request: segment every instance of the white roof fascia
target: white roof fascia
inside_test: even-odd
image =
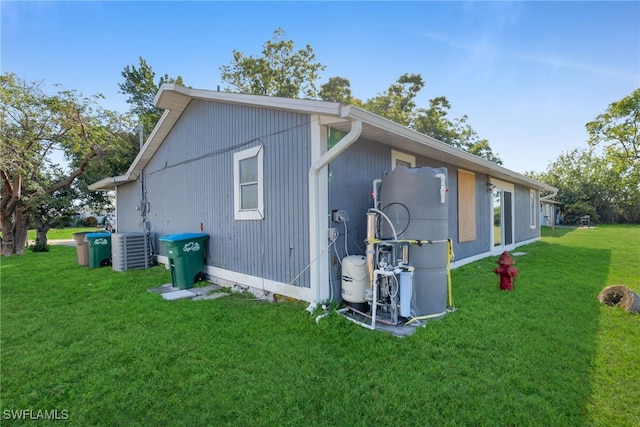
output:
[[[142,148],[136,157],[126,174],[130,179],[130,181],[136,180],[144,168],[156,152],[183,112],[183,110],[165,110],[163,114]]]
[[[438,151],[462,162],[464,167],[468,167],[470,164],[474,166],[474,171],[489,174],[498,178],[504,178],[516,183],[523,184],[530,187],[546,191],[558,191],[555,187],[549,185],[513,171],[465,151],[449,145],[427,135],[412,130],[404,126],[355,106],[344,106],[341,111],[341,116],[360,120],[377,128],[398,136],[404,139],[411,140],[431,149]],[[452,161],[447,161],[459,167],[460,162]]]
[[[297,99],[258,95],[253,95],[216,91],[186,88],[175,84],[163,84],[160,89],[154,101],[156,107],[166,109],[171,108],[171,95],[176,95],[196,99],[208,101],[213,101],[257,107],[272,108],[300,113],[312,114],[329,115],[337,116],[340,112],[341,104],[334,102],[304,99]]]
[[[114,190],[117,185],[124,183],[129,182],[126,176],[122,175],[124,176],[108,177],[96,182],[88,186],[88,189],[92,191],[107,191]]]
[[[316,114],[333,116],[338,117],[341,104],[333,102],[285,98],[214,91],[188,88],[171,83],[164,83],[154,98],[154,105],[158,108],[165,110],[162,116],[124,176],[106,178],[91,185],[91,189],[97,190],[112,189],[117,185],[135,181],[146,166],[188,105],[192,99],[220,102],[257,107],[272,108],[306,114]]]
[[[94,183],[88,187],[91,191],[104,190],[113,190],[116,186],[128,183],[136,180],[148,162],[153,156],[161,144],[164,139],[180,116],[182,111],[165,110],[163,114],[150,135],[125,174],[117,177],[109,177]]]
[[[520,174],[425,135],[358,107],[325,101],[285,98],[205,90],[188,88],[171,83],[164,83],[153,100],[157,108],[165,109],[164,113],[125,175],[118,177],[107,178],[90,185],[91,189],[104,189],[136,180],[184,111],[191,100],[196,99],[267,108],[271,108],[299,113],[321,115],[325,123],[338,122],[346,120],[361,120],[365,125],[399,139],[401,144],[398,148],[412,149],[410,145],[403,147],[406,143],[413,143],[416,148],[427,148],[431,153],[440,154],[437,160],[463,167],[479,173],[485,173],[494,177],[505,179],[544,191],[557,192],[556,188]]]

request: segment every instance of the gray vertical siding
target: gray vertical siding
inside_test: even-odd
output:
[[[351,255],[364,253],[366,234],[366,211],[374,205],[371,196],[372,182],[391,170],[391,147],[361,138],[330,164],[329,195],[329,210],[340,209],[347,211],[350,218],[348,225],[349,234],[348,249]],[[487,252],[490,248],[491,218],[490,194],[486,191],[487,179],[485,175],[476,174],[476,240],[472,242],[458,243],[457,205],[457,167],[416,155],[416,166],[437,168],[444,167],[448,168],[449,233],[454,245],[457,260]],[[335,296],[340,294],[340,266],[337,258],[345,257],[344,242],[344,229],[342,224],[332,223],[329,219],[329,226],[337,228],[341,235],[336,243],[336,250],[332,250],[330,256],[330,272],[333,282]]]
[[[251,107],[193,100],[143,171],[149,208],[147,219],[156,238],[154,246],[164,255],[164,249],[157,239],[164,234],[202,231],[210,234],[206,264],[287,284],[309,265],[309,227],[308,172],[310,165],[310,119],[308,115]],[[349,254],[363,254],[366,235],[366,212],[372,205],[372,180],[380,178],[391,169],[391,147],[362,137],[329,165],[329,209],[326,220],[327,226],[339,229],[340,237],[328,256],[334,297],[340,293],[340,267],[338,259],[345,256],[343,225],[330,221],[331,210],[345,210],[349,215],[347,243]],[[492,211],[486,176],[476,173],[476,241],[458,243],[457,212],[458,208],[457,167],[416,155],[416,165],[448,169],[449,231],[458,260],[490,251]],[[233,154],[258,145],[264,146],[264,220],[235,221],[233,207]],[[135,209],[141,202],[141,183],[137,181],[118,188],[118,232],[140,231],[140,215]],[[539,236],[539,228],[531,229],[529,225],[529,188],[516,185],[515,198],[515,243]],[[310,287],[309,271],[295,281],[296,286]]]
[[[515,186],[514,203],[514,225],[515,231],[514,242],[517,243],[539,237],[540,228],[539,225],[539,208],[538,197],[536,194],[535,209],[534,208],[536,217],[535,222],[536,226],[532,229],[530,226],[530,188],[517,185]]]
[[[360,139],[330,165],[329,198],[329,210],[342,209],[347,211],[350,217],[348,249],[350,254],[362,254],[364,247],[363,241],[366,237],[366,224],[365,220],[367,209],[372,206],[371,192],[373,180],[381,177],[391,169],[391,147],[376,142]],[[416,156],[416,166],[437,168],[444,167],[448,168],[449,233],[454,245],[455,259],[459,260],[486,253],[491,250],[492,216],[491,193],[487,191],[488,179],[485,174],[475,173],[476,205],[476,240],[469,242],[458,243],[458,167],[421,156]],[[515,196],[515,211],[514,218],[516,230],[514,243],[525,241],[539,236],[538,228],[529,229],[529,189],[521,186],[516,186]],[[330,256],[331,274],[334,286],[334,296],[340,289],[340,266],[337,258],[345,256],[343,235],[344,231],[343,226],[329,221],[329,226],[338,228],[341,235],[336,243],[337,255],[333,249]]]
[[[456,260],[459,260],[487,252],[490,248],[490,241],[493,230],[491,227],[492,209],[490,203],[491,194],[487,192],[487,179],[486,175],[475,173],[476,219],[476,240],[468,242],[458,243],[458,167],[447,163],[439,162],[421,156],[417,156],[416,161],[416,166],[423,166],[436,168],[445,166],[448,170],[448,178],[449,218],[449,235],[453,242],[454,251]]]
[[[373,180],[381,178],[383,174],[391,169],[391,151],[389,147],[376,142],[364,139],[360,139],[329,165],[329,210],[344,210],[349,214],[348,231],[348,250],[350,255],[364,254],[366,234],[366,214],[368,209],[373,206],[373,200],[371,196]],[[329,222],[329,227],[336,227],[341,234],[335,244],[336,249],[331,251],[329,256],[330,262],[330,273],[333,283],[334,297],[339,299],[341,285],[340,280],[340,265],[338,259],[345,257],[344,242],[344,224]]]
[[[116,203],[117,209],[117,232],[121,233],[128,232],[139,232],[143,230],[140,224],[141,220],[139,213],[136,209],[136,206],[139,206],[141,202],[141,186],[139,180],[125,185],[118,186]]]
[[[308,182],[310,131],[309,116],[272,110],[193,100],[187,108],[147,166],[144,171],[150,208],[148,218],[152,231],[158,236],[175,233],[204,231],[210,235],[207,259],[208,265],[284,283],[288,283],[308,265]],[[264,220],[234,220],[233,189],[233,154],[262,144],[264,151]],[[308,271],[295,282],[297,286],[310,287]],[[155,241],[160,253],[164,255],[164,248]]]

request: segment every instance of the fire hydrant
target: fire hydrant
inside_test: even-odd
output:
[[[513,285],[516,279],[518,272],[516,268],[512,267],[515,262],[506,250],[500,257],[498,261],[499,267],[494,270],[494,273],[499,276],[499,285],[501,290],[513,290]]]

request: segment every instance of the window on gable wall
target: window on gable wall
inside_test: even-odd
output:
[[[535,228],[537,223],[536,218],[537,205],[536,202],[536,192],[534,189],[530,189],[530,228],[533,229]]]
[[[341,131],[337,129],[329,127],[327,133],[327,150],[329,150],[335,146],[346,134],[347,136],[347,132]]]
[[[398,167],[415,167],[416,163],[415,156],[410,155],[399,151],[392,150],[391,154],[392,162],[392,170]]]
[[[234,154],[234,219],[239,220],[264,219],[263,175],[263,146],[257,146]]]

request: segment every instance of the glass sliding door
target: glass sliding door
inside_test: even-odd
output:
[[[493,192],[492,202],[493,210],[493,246],[502,246],[502,191],[499,189],[494,189]]]
[[[508,246],[513,244],[513,225],[512,192],[508,191],[503,191],[503,215],[502,213],[503,221],[503,242],[504,246]]]
[[[493,215],[492,222],[492,245],[494,254],[505,250],[513,244],[513,192],[511,188],[506,188],[495,187],[492,193],[492,211]]]

